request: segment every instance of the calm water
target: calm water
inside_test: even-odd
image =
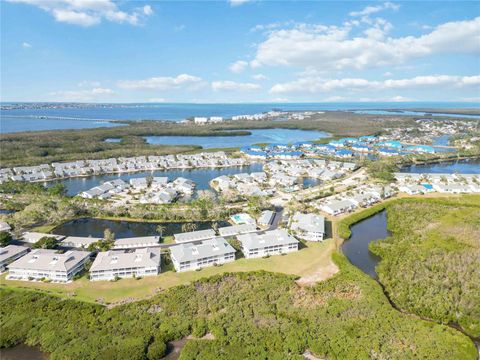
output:
[[[428,113],[428,117],[432,117],[445,116],[458,118],[479,119],[480,121],[480,115],[460,114],[438,113],[429,113],[417,111],[412,111],[402,110],[396,111],[374,110],[356,110],[353,112],[360,114],[383,115],[401,115],[408,116],[406,115],[417,116],[426,116]]]
[[[193,104],[183,103],[141,104],[108,104],[83,108],[31,109],[0,110],[0,128],[2,133],[35,130],[73,129],[115,125],[111,124],[98,122],[98,120],[166,120],[177,121],[194,116],[220,116],[228,118],[234,115],[260,113],[275,110],[293,111],[314,110],[343,110],[412,108],[469,108],[478,107],[477,103],[413,102],[399,103],[377,102],[359,103],[352,102],[348,103],[266,103],[244,104]],[[40,119],[41,116],[48,117],[58,117],[94,120],[93,122],[68,119],[59,120],[45,119]]]
[[[42,352],[38,347],[33,347],[25,344],[21,344],[12,348],[4,349],[0,349],[0,359],[3,360],[47,360],[50,358],[48,354]]]
[[[387,229],[387,212],[384,210],[374,215],[351,226],[351,237],[342,244],[342,253],[348,258],[351,263],[359,268],[364,272],[374,278],[377,278],[375,268],[380,260],[380,258],[369,251],[368,246],[371,241],[384,239],[390,235]]]
[[[54,229],[52,233],[66,236],[103,237],[105,229],[109,229],[114,233],[116,238],[122,238],[146,236],[153,236],[158,234],[156,229],[159,223],[147,223],[109,220],[90,218],[81,218],[83,219],[72,220],[65,223]],[[170,236],[177,233],[181,233],[183,223],[162,223],[166,228],[163,232],[163,236]],[[211,229],[212,222],[196,222],[197,230]],[[218,226],[226,226],[228,223],[221,221]]]
[[[399,171],[406,173],[447,173],[451,174],[455,173],[474,174],[480,174],[480,159],[473,159],[469,160],[465,160],[446,162],[431,164],[421,165],[415,165],[404,167]]]
[[[434,146],[449,146],[449,143],[450,135],[443,135],[433,139],[432,144]]]
[[[66,119],[62,120],[58,119],[44,119],[4,115],[3,111],[0,120],[0,133],[6,133],[30,131],[54,130],[76,129],[110,127],[118,126],[122,125],[103,120],[96,121],[94,120],[78,120]]]
[[[310,141],[331,136],[328,133],[317,131],[296,130],[288,129],[246,129],[252,134],[247,136],[208,136],[204,137],[194,136],[150,136],[144,137],[149,144],[176,145],[198,145],[204,148],[222,148],[241,147],[261,143],[291,143],[299,141]]]
[[[150,176],[167,177],[171,181],[178,177],[182,177],[190,179],[196,183],[196,190],[204,190],[211,189],[209,185],[210,180],[222,175],[231,175],[246,172],[258,172],[263,170],[263,164],[259,163],[255,163],[248,166],[240,167],[233,167],[212,169],[211,168],[187,170],[149,171],[130,173],[102,175],[87,177],[63,179],[45,183],[48,187],[57,183],[63,183],[66,187],[68,195],[73,196],[99,185],[104,182],[117,179],[121,179],[127,182],[133,178],[138,178]]]

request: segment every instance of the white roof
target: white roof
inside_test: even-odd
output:
[[[8,245],[0,248],[0,264],[17,255],[25,251],[27,251],[30,249],[27,247],[15,245]]]
[[[124,238],[116,239],[115,241],[114,248],[135,247],[145,247],[158,245],[159,241],[159,237],[157,236],[147,236],[143,237],[138,237]]]
[[[137,249],[133,252],[128,252],[125,250],[116,250],[98,253],[97,256],[90,269],[91,272],[96,271],[106,271],[126,268],[160,267],[161,258],[159,248],[147,248],[143,249]]]
[[[233,236],[245,233],[255,232],[256,230],[256,225],[254,224],[241,224],[239,225],[220,227],[218,230],[220,235],[223,236]]]
[[[89,237],[85,237],[67,236],[61,243],[67,246],[79,247],[84,246],[89,246],[89,245],[98,241],[102,239],[101,238]]]
[[[293,243],[299,243],[294,237],[287,233],[286,229],[275,229],[277,230],[267,231],[262,234],[255,233],[245,234],[237,236],[237,239],[241,242],[243,247],[247,249],[260,248],[264,248],[269,246],[280,245],[287,245]]]
[[[259,224],[270,224],[272,220],[274,213],[274,212],[270,210],[267,210],[262,212],[258,221]]]
[[[193,242],[176,245],[170,247],[171,256],[178,262],[192,261],[205,258],[207,257],[223,255],[230,253],[235,253],[235,249],[222,237],[219,237],[197,242]]]
[[[208,229],[206,230],[201,230],[197,231],[174,234],[174,236],[175,242],[179,243],[197,241],[203,240],[215,237],[216,235],[214,230],[212,229]]]
[[[15,268],[37,270],[69,272],[69,271],[77,266],[81,261],[90,256],[90,252],[82,251],[68,251],[62,254],[56,252],[58,250],[42,249],[36,249],[32,251],[9,265],[9,269]]]
[[[325,233],[325,219],[323,216],[319,216],[314,214],[304,214],[297,212],[293,217],[291,226],[292,230],[302,230],[308,232]]]
[[[25,241],[32,243],[34,243],[41,239],[41,238],[46,237],[54,238],[58,241],[60,241],[66,237],[62,235],[57,235],[45,233],[33,232],[24,232],[22,236]]]
[[[11,226],[7,223],[2,221],[0,221],[0,231],[7,231],[11,230]]]

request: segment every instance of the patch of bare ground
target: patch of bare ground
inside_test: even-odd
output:
[[[305,359],[310,360],[326,360],[326,359],[318,357],[314,355],[308,350],[306,350],[302,355]]]
[[[293,306],[299,308],[313,308],[325,305],[327,301],[333,298],[337,299],[353,301],[360,297],[362,293],[361,289],[358,285],[350,283],[351,284],[346,284],[336,287],[335,290],[329,291],[316,292],[313,288],[298,287],[292,291],[291,297]]]
[[[202,337],[199,338],[192,335],[188,335],[186,338],[186,339],[191,340],[215,340],[215,336],[211,333],[207,333]]]
[[[329,264],[318,269],[313,273],[309,275],[301,277],[295,282],[301,286],[311,286],[316,284],[317,282],[324,281],[334,276],[340,269],[331,261]]]

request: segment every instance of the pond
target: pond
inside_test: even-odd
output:
[[[11,348],[4,349],[0,349],[0,359],[5,360],[47,360],[51,357],[49,355],[41,351],[39,347],[33,346],[29,346],[25,344],[20,344]]]
[[[116,238],[122,238],[148,236],[153,236],[158,234],[156,228],[161,223],[140,222],[120,221],[91,218],[83,218],[69,221],[55,228],[52,233],[65,236],[98,237],[103,237],[105,229],[109,229],[114,233]],[[163,236],[170,236],[174,234],[182,232],[182,222],[176,222],[174,223],[162,223],[166,228],[163,232]],[[210,229],[212,226],[212,222],[195,222],[198,230]],[[219,221],[218,226],[225,226],[229,224],[224,221]]]
[[[415,165],[408,166],[401,168],[400,172],[407,173],[446,173],[451,174],[455,173],[472,174],[480,174],[480,159],[472,159],[452,161],[442,162],[429,164]]]
[[[206,149],[211,148],[225,148],[249,146],[254,144],[263,143],[292,143],[300,141],[311,141],[329,137],[330,134],[320,131],[291,129],[246,129],[252,135],[240,136],[148,136],[144,137],[149,144],[162,145],[196,145],[201,146]]]
[[[351,226],[351,237],[342,244],[342,253],[348,258],[351,263],[373,278],[377,279],[375,268],[381,258],[370,252],[368,247],[370,242],[377,240],[384,239],[390,235],[389,231],[387,229],[387,214],[386,209]]]
[[[167,177],[171,181],[178,177],[182,177],[190,179],[196,183],[196,190],[205,190],[210,189],[209,182],[214,178],[224,175],[232,175],[247,172],[258,172],[263,171],[263,164],[259,163],[254,163],[248,166],[240,167],[216,168],[208,168],[185,170],[168,170],[148,171],[131,173],[115,174],[110,174],[87,177],[62,179],[45,183],[46,186],[51,186],[58,183],[64,184],[68,195],[73,196],[99,185],[104,182],[117,179],[121,179],[127,182],[133,178],[138,178],[150,176]]]

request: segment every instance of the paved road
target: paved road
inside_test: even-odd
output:
[[[275,209],[274,217],[270,226],[269,230],[275,230],[278,226],[282,219],[283,215],[284,208],[279,206],[276,206]]]

